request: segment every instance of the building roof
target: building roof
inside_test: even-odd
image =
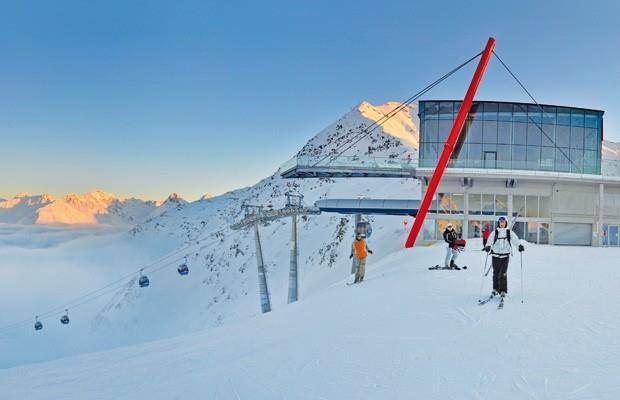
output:
[[[560,105],[537,103],[543,107],[555,107],[573,109],[601,113],[601,116],[605,112],[602,110],[593,109],[580,107]],[[473,103],[491,103],[506,104],[510,104],[531,105],[536,106],[536,103],[516,102],[505,101],[489,100],[474,100]],[[427,100],[420,100],[419,103],[430,102],[462,102],[462,100],[448,99],[429,99]]]

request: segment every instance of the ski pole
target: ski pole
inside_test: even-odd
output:
[[[523,261],[522,252],[520,252],[521,273],[521,286],[522,298],[521,302],[524,303],[524,292],[523,273]]]
[[[486,270],[488,259],[489,253],[487,252],[483,269],[483,275],[481,281],[479,296],[479,302],[483,301],[482,300],[482,293],[484,282],[484,278],[487,276],[488,272],[485,272]]]

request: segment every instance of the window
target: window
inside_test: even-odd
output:
[[[527,144],[528,146],[532,145],[539,146],[541,145],[541,136],[542,138],[541,128],[540,124],[528,123],[527,126]]]
[[[495,214],[494,207],[494,195],[492,194],[482,194],[482,214],[485,215],[493,215]]]
[[[585,127],[588,128],[599,128],[599,117],[597,113],[586,112],[585,115]]]
[[[598,158],[598,153],[595,151],[584,150],[584,155],[584,166],[583,164],[584,173],[593,174],[600,174]]]
[[[513,126],[513,144],[520,144],[524,145],[526,144],[527,132],[527,125],[528,124],[524,123],[515,122]]]
[[[564,125],[569,126],[571,123],[571,116],[570,109],[562,108],[557,108],[557,124],[560,125]]]
[[[513,116],[513,120],[517,122],[528,122],[527,111],[527,109],[525,105],[517,104],[514,105]]]
[[[511,144],[512,122],[501,121],[499,122],[498,123],[498,134],[497,143],[502,144]]]
[[[541,124],[542,122],[542,112],[540,106],[536,105],[528,105],[528,122],[537,124]]]
[[[585,149],[592,150],[597,150],[598,148],[598,130],[593,128],[585,128]]]
[[[513,198],[513,218],[514,216],[518,216],[520,217],[524,216],[525,210],[525,196],[519,195],[514,195]]]
[[[469,194],[469,214],[472,215],[480,215],[481,213],[481,194],[477,194],[473,193],[474,194]]]
[[[583,149],[584,147],[584,128],[582,127],[578,127],[572,126],[571,129],[570,143],[570,147],[574,149]]]
[[[507,195],[495,195],[495,215],[507,215],[508,207],[507,208],[508,202]]]
[[[572,110],[571,115],[571,125],[574,127],[584,127],[584,112],[579,110]]]
[[[542,127],[542,145],[545,146],[555,146],[555,140],[554,136],[555,130],[555,125],[547,124],[543,124]]]
[[[548,124],[555,125],[556,121],[556,107],[548,106],[543,106],[543,118],[542,120],[543,124]]]
[[[473,120],[470,125],[469,127],[468,138],[470,143],[482,143],[483,139],[483,134],[482,121],[480,120]]]
[[[449,214],[450,212],[450,204],[451,200],[449,194],[439,193],[437,194],[438,204],[438,213],[441,214]]]
[[[438,141],[438,120],[431,120],[425,119],[423,126],[423,139],[425,143],[434,142]]]
[[[462,194],[452,194],[451,196],[452,200],[451,205],[451,213],[454,214],[463,214],[464,206],[464,195]]]
[[[498,106],[498,120],[501,121],[511,121],[512,119],[512,110],[513,106],[514,105],[510,104],[499,103]]]
[[[525,167],[526,157],[526,146],[521,146],[513,145],[512,148],[512,167],[516,169],[522,169]]]
[[[557,125],[556,128],[555,145],[558,147],[569,147],[570,141],[570,127],[568,126]]]
[[[433,162],[438,160],[437,144],[435,143],[424,143],[422,148],[423,150],[423,155],[422,159],[424,160],[428,160],[429,162]]]
[[[578,173],[583,173],[583,150],[577,149],[571,149],[570,155],[571,159],[571,172]]]
[[[488,120],[497,121],[498,117],[498,104],[496,103],[484,103],[483,112],[483,118],[484,120]]]
[[[526,241],[534,243],[538,243],[538,225],[540,225],[536,222],[528,222],[527,225],[527,230]]]
[[[453,125],[453,121],[451,120],[447,120],[441,119],[440,121],[439,119],[438,140],[439,143],[445,143],[450,133],[450,131]]]
[[[544,170],[553,170],[554,166],[555,156],[555,148],[553,147],[542,147],[541,150],[540,168]]]
[[[453,103],[451,102],[441,102],[439,106],[439,118],[442,119],[447,119],[451,120],[454,118],[453,113]]]
[[[439,104],[436,102],[425,102],[425,106],[424,110],[425,118],[437,118],[439,110]]]
[[[481,161],[482,159],[482,145],[480,144],[469,144],[468,149],[468,160],[475,161]],[[474,166],[475,166],[475,162],[474,164],[469,164],[467,165]]]
[[[483,124],[483,143],[497,143],[498,124],[497,121],[484,121]]]
[[[555,170],[557,171],[561,171],[566,172],[570,171],[570,163],[568,158],[569,150],[568,148],[556,148],[556,153]]]
[[[550,218],[550,198],[541,196],[540,198],[539,196],[539,217],[542,218]]]
[[[525,216],[528,217],[537,217],[539,216],[538,209],[538,196],[526,196],[526,209]]]
[[[527,146],[526,154],[526,158],[527,164],[528,169],[536,169],[539,167],[540,161],[540,149],[542,149],[538,146]]]
[[[539,226],[539,236],[538,243],[541,244],[548,244],[549,242],[549,224],[547,223],[540,223]]]

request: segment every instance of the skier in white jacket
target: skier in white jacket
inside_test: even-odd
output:
[[[513,255],[513,246],[517,246],[519,252],[524,251],[524,247],[517,235],[507,227],[507,218],[501,215],[498,219],[496,229],[492,231],[485,248],[486,252],[492,254],[493,278],[493,290],[491,297],[498,295],[505,297],[507,290],[507,270],[510,256]]]

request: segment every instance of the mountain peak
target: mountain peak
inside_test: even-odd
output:
[[[208,200],[214,197],[215,196],[211,193],[208,192],[206,193],[202,196],[201,196],[200,200],[203,201]]]

